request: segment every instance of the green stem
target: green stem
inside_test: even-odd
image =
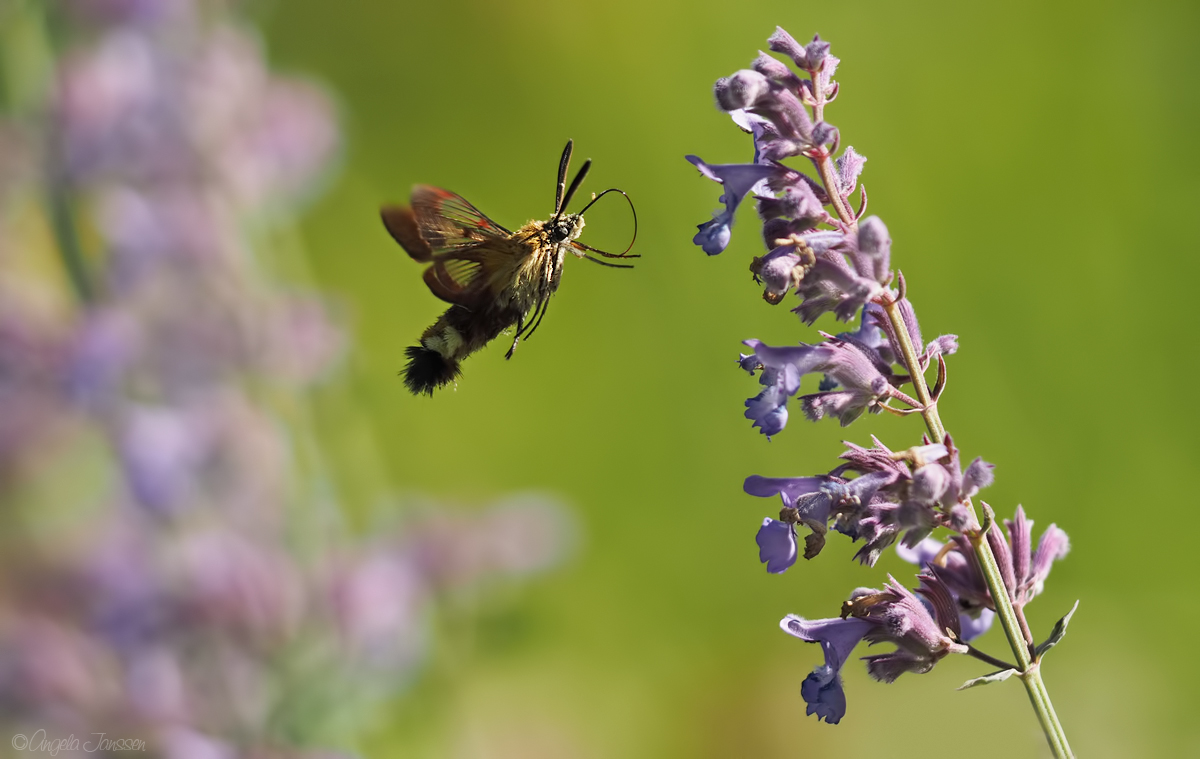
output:
[[[900,343],[903,361],[913,380],[914,389],[922,409],[921,413],[934,442],[942,443],[947,435],[920,368],[915,347],[912,343],[907,326],[900,311],[899,302],[889,299],[884,308]]]

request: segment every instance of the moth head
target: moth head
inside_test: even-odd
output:
[[[567,243],[576,239],[581,235],[585,222],[582,214],[573,213],[571,214],[564,214],[550,221],[548,230],[550,242],[557,245]]]

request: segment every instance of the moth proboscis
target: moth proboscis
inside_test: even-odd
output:
[[[531,220],[513,233],[492,220],[459,195],[434,186],[415,185],[410,206],[388,205],[381,207],[381,217],[388,232],[416,262],[429,264],[422,278],[434,295],[451,305],[436,322],[423,332],[417,345],[407,347],[403,381],[413,394],[429,394],[460,377],[462,361],[512,326],[517,327],[506,357],[510,359],[522,338],[528,340],[543,320],[550,297],[558,288],[566,253],[613,268],[633,268],[630,264],[610,263],[588,253],[611,259],[639,258],[629,253],[637,234],[636,211],[626,192],[613,187],[595,195],[577,214],[565,211],[592,164],[586,161],[567,187],[565,181],[574,144],[569,139],[559,162],[554,213],[547,221]],[[597,200],[613,191],[625,197],[633,213],[634,233],[628,247],[620,254],[609,253],[578,241],[584,226],[584,214]]]

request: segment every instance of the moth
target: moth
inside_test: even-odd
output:
[[[567,187],[565,182],[574,145],[569,139],[559,162],[554,213],[545,221],[532,220],[513,232],[494,222],[461,196],[435,186],[414,186],[410,206],[386,205],[381,208],[381,218],[388,232],[415,261],[429,264],[422,277],[432,294],[451,305],[436,322],[423,332],[417,345],[406,348],[407,363],[403,371],[405,385],[415,394],[430,394],[461,376],[461,362],[511,327],[516,331],[505,357],[510,359],[522,337],[528,341],[544,318],[550,298],[558,289],[566,253],[613,268],[632,268],[630,264],[610,263],[588,254],[620,259],[641,257],[629,254],[634,241],[620,254],[609,253],[578,241],[585,224],[583,214],[603,196],[616,191],[627,199],[633,212],[635,241],[636,237],[636,211],[626,192],[613,187],[595,196],[577,213],[565,212],[592,164],[586,161]]]

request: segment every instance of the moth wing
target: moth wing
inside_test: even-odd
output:
[[[444,301],[469,307],[486,290],[490,278],[487,273],[489,258],[485,246],[477,244],[473,247],[436,255],[434,262],[424,272],[423,279],[433,294]]]
[[[436,254],[449,252],[499,238],[508,238],[511,232],[488,217],[459,195],[443,189],[427,185],[416,185],[412,193],[411,206],[393,205],[381,207],[381,218],[387,230],[415,261],[430,262]]]
[[[411,207],[387,206],[381,209],[381,217],[390,234],[415,261],[431,263],[422,277],[433,294],[446,302],[472,307],[496,281],[504,281],[521,249],[510,242],[511,232],[488,217],[459,195],[443,189],[427,185],[417,185],[413,190]]]
[[[411,207],[396,205],[388,205],[380,208],[380,215],[385,227],[392,237],[407,252],[410,257],[419,262],[427,262],[433,259],[433,251],[428,242],[421,236],[416,216]]]
[[[509,238],[511,232],[488,217],[459,195],[440,188],[424,185],[414,187],[412,198],[412,208],[421,236],[429,245],[434,253],[443,253],[467,247],[498,238]]]

